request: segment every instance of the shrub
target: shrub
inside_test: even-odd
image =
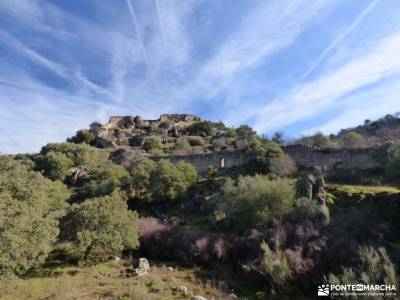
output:
[[[320,211],[320,206],[316,200],[305,198],[307,197],[302,197],[297,199],[296,199],[294,203],[294,208],[292,213],[292,217],[296,220],[314,219],[315,218],[319,215]]]
[[[267,243],[263,242],[261,246],[263,252],[263,256],[261,264],[262,265],[262,269],[267,278],[268,282],[272,287],[272,288],[277,290],[281,290],[288,287],[288,283],[294,278],[295,273],[290,266],[288,261],[280,247],[278,238],[275,245],[275,252],[272,251]]]
[[[269,180],[266,176],[257,175],[253,177],[249,176],[239,178],[236,186],[232,180],[227,180],[223,188],[223,195],[219,201],[220,210],[225,211],[228,223],[232,226],[239,229],[250,229],[254,227],[263,228],[274,218],[280,218],[290,213],[293,207],[294,201],[294,189],[290,181],[281,179],[273,181]]]
[[[176,153],[188,154],[191,148],[191,145],[189,143],[187,138],[182,138],[178,139],[175,145],[174,149]]]
[[[203,138],[199,136],[190,136],[189,138],[188,136],[188,141],[191,146],[203,146],[205,142]]]
[[[272,157],[270,161],[270,169],[271,171],[279,176],[283,177],[287,177],[291,175],[298,170],[297,169],[296,162],[289,156],[291,155],[284,154],[282,155],[277,156],[279,157]]]
[[[400,179],[400,141],[395,141],[397,142],[391,142],[384,145],[383,148],[385,148],[386,163],[385,170],[386,176],[387,176],[389,180],[394,181],[400,182],[399,177]]]
[[[87,130],[79,130],[74,137],[67,139],[68,142],[79,144],[79,143],[92,144],[95,140],[96,137],[95,136],[91,131]]]
[[[149,136],[151,137],[146,137],[143,142],[143,149],[145,149],[147,151],[158,149],[161,149],[161,141],[159,137],[153,136]]]
[[[360,261],[358,266],[354,268],[342,268],[342,273],[339,275],[330,274],[328,278],[329,283],[337,285],[344,284],[354,284],[363,283],[368,285],[371,284],[375,284],[396,285],[399,279],[394,266],[386,252],[385,248],[381,247],[376,250],[371,247],[362,247],[359,252],[359,259]]]
[[[208,121],[200,121],[195,123],[194,123],[187,128],[187,130],[190,135],[197,136],[211,136],[215,134],[215,130],[212,123]]]
[[[237,128],[236,129],[236,134],[239,139],[251,139],[256,136],[256,133],[250,126],[246,125],[241,125]]]
[[[342,146],[346,148],[361,148],[365,146],[365,141],[364,137],[360,134],[356,132],[352,131],[346,133],[341,139]]]
[[[74,242],[84,254],[86,259],[93,249],[99,248],[110,254],[120,255],[123,250],[134,250],[139,246],[137,230],[137,213],[133,211],[129,211],[126,202],[120,196],[114,194],[107,196],[87,200],[79,205],[76,204],[71,207],[68,213],[63,220],[61,233],[62,239]]]
[[[63,215],[63,210],[66,205],[65,201],[69,195],[65,186],[60,182],[53,182],[45,178],[39,173],[28,170],[27,167],[18,162],[6,157],[0,157],[0,275],[22,275],[43,263],[49,252],[52,250],[53,244],[56,240],[59,232],[58,227],[58,220]]]
[[[250,153],[254,158],[253,163],[253,167],[254,171],[259,173],[266,174],[270,173],[274,170],[272,170],[271,160],[282,157],[284,154],[280,146],[276,143],[258,139],[254,139],[250,145]]]

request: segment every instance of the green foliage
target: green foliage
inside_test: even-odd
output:
[[[146,137],[143,142],[143,149],[146,149],[144,150],[149,151],[157,149],[161,149],[161,141],[159,137],[155,136],[148,136],[150,137]]]
[[[100,150],[85,144],[63,143],[57,144],[49,144],[42,148],[40,155],[34,158],[36,165],[36,169],[42,172],[47,177],[53,180],[64,180],[70,168],[76,166],[95,166],[100,165],[106,161],[109,155],[101,150]]]
[[[284,155],[283,151],[279,144],[271,142],[265,140],[255,139],[250,143],[250,151],[251,155],[255,157],[255,164],[253,167],[255,172],[259,173],[266,174],[270,173],[274,171],[271,164],[272,159],[278,158]]]
[[[53,182],[43,177],[40,173],[31,171],[25,166],[19,162],[7,157],[0,157],[0,275],[22,275],[43,263],[57,238],[59,232],[58,227],[58,221],[61,216],[66,205],[65,201],[69,196],[67,189],[61,182]]]
[[[220,209],[226,213],[228,223],[233,227],[239,229],[264,228],[275,218],[279,218],[289,214],[292,211],[294,202],[294,189],[290,181],[282,179],[271,181],[265,176],[257,175],[253,177],[249,176],[239,178],[236,186],[233,180],[227,180],[223,188],[223,195],[219,200]]]
[[[270,171],[277,175],[281,177],[288,177],[292,175],[293,173],[297,171],[297,169],[296,162],[287,154],[281,154],[278,149],[277,152],[273,155],[279,155],[276,157],[272,157],[270,160]]]
[[[83,165],[92,162],[98,158],[96,154],[100,151],[95,148],[88,145],[83,144],[65,143],[51,143],[43,147],[40,153],[41,155],[45,155],[50,152],[57,152],[65,154],[68,158],[72,160],[75,166]]]
[[[188,139],[189,144],[192,146],[203,146],[205,142],[204,139],[200,136],[189,136]]]
[[[342,268],[342,273],[339,275],[330,274],[328,278],[330,284],[334,284],[338,285],[343,284],[357,284],[361,283],[366,284],[373,284],[398,285],[399,279],[394,265],[391,261],[384,247],[376,249],[369,247],[362,247],[359,252],[359,265],[354,268]]]
[[[81,204],[72,206],[64,219],[61,227],[62,229],[61,235],[62,239],[74,242],[84,254],[86,259],[93,249],[100,248],[108,253],[118,255],[125,250],[134,250],[139,246],[137,230],[137,213],[133,211],[129,211],[126,202],[121,197],[116,194],[87,200]]]
[[[341,138],[341,143],[344,148],[361,148],[365,146],[365,141],[364,137],[360,134],[356,132],[352,131],[351,131],[347,133],[342,137]]]
[[[295,274],[283,252],[281,248],[280,249],[279,239],[277,239],[274,253],[270,248],[268,244],[264,242],[260,245],[263,251],[263,257],[261,262],[262,270],[266,276],[269,283],[273,289],[280,291],[288,287],[288,283],[293,279]]]
[[[197,179],[197,173],[193,166],[187,163],[183,162],[178,163],[177,166],[173,165],[169,160],[160,160],[157,164],[155,169],[151,172],[150,177],[150,188],[152,195],[153,201],[167,200],[176,200],[181,198],[184,194],[190,185],[192,185]]]
[[[388,179],[392,181],[397,181],[395,182],[400,183],[400,141],[395,141],[387,143],[383,146],[385,148],[386,160],[385,172]]]
[[[48,151],[45,155],[41,155],[37,158],[36,163],[38,169],[43,171],[43,174],[47,177],[53,180],[59,180],[63,181],[67,175],[69,170],[75,163],[65,154],[60,152]]]
[[[74,137],[67,139],[68,142],[79,144],[82,143],[89,144],[89,145],[93,144],[96,138],[94,134],[91,131],[87,130],[79,130]]]
[[[211,136],[215,134],[215,128],[213,127],[213,123],[208,121],[200,121],[195,123],[194,123],[187,128],[187,133],[188,131],[189,135],[196,136]]]
[[[293,211],[291,215],[295,220],[299,220],[299,221],[307,219],[313,219],[317,217],[320,213],[320,206],[316,200],[312,199],[311,200],[305,197],[301,197],[301,198],[296,199],[294,203],[294,207]]]
[[[248,125],[241,125],[237,128],[236,129],[236,134],[239,139],[247,139],[249,140],[256,136],[256,132]]]
[[[84,184],[80,191],[81,196],[89,197],[90,198],[94,197],[98,197],[111,194],[119,187],[126,187],[128,183],[129,179],[129,173],[121,166],[120,166],[110,162],[91,171],[90,179],[86,182]]]
[[[151,173],[156,169],[157,163],[147,158],[143,159],[143,160],[130,170],[131,178],[131,187],[134,197],[144,199],[151,199],[150,190],[150,179]]]
[[[174,146],[173,152],[176,154],[180,155],[189,154],[191,150],[191,146],[189,143],[187,138],[185,137],[183,137],[178,139]]]

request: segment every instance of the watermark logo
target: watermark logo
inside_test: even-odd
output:
[[[330,290],[329,285],[325,284],[318,286],[318,296],[329,296]]]
[[[350,284],[330,285],[326,283],[318,286],[317,295],[320,296],[327,296],[336,297],[334,296],[342,297],[356,296],[360,296],[375,297],[373,296],[382,297],[396,297],[396,286],[389,284]]]

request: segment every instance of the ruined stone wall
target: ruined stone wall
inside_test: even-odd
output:
[[[308,168],[319,167],[323,170],[332,170],[333,168],[350,169],[359,169],[366,170],[381,167],[381,163],[376,158],[376,150],[370,148],[368,149],[320,149],[304,145],[291,145],[285,147],[284,151],[294,159],[300,167]]]
[[[218,169],[235,167],[245,165],[250,159],[249,155],[244,152],[245,151],[236,150],[234,151],[222,151],[210,153],[202,154],[180,155],[167,156],[157,157],[151,157],[149,158],[157,161],[163,159],[167,159],[175,164],[180,161],[184,161],[193,165],[200,174],[206,171],[210,165],[215,167]]]

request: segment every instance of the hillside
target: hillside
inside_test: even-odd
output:
[[[400,252],[399,220],[400,206],[400,142],[395,140],[368,148],[348,148],[338,144],[336,148],[324,149],[302,145],[285,145],[258,135],[248,126],[229,128],[223,124],[206,121],[192,115],[162,115],[156,120],[144,120],[139,117],[112,117],[107,124],[92,123],[89,129],[81,130],[67,142],[47,144],[39,153],[30,155],[0,156],[0,225],[13,230],[0,230],[0,299],[116,299],[120,300],[173,299],[209,300],[214,299],[308,299],[315,295],[315,287],[323,283],[347,284],[361,279],[363,284],[397,284]],[[380,133],[364,126],[349,131],[370,138]],[[396,131],[398,119],[386,119],[380,126]],[[332,144],[340,135],[329,140]]]

